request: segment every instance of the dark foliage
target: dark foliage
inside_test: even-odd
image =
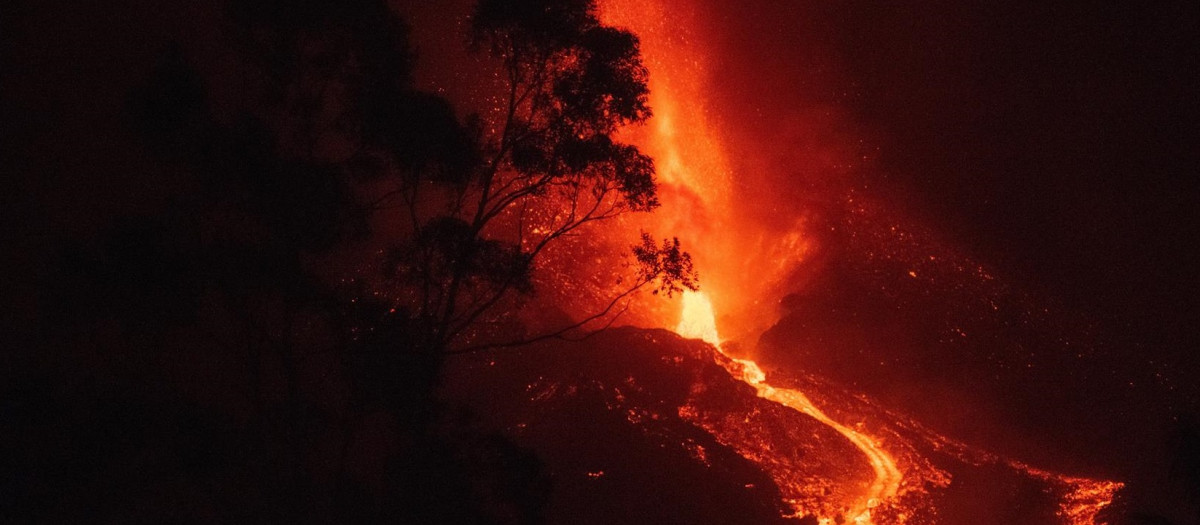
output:
[[[231,3],[227,20],[242,78],[204,76],[193,67],[182,45],[171,48],[128,102],[127,122],[137,133],[153,171],[145,178],[184,181],[164,208],[116,219],[96,236],[67,244],[48,276],[37,340],[22,341],[20,380],[3,385],[0,413],[4,520],[27,522],[277,522],[536,523],[546,487],[535,456],[449,412],[434,394],[443,357],[420,324],[363,290],[336,286],[318,262],[366,236],[370,205],[362,200],[359,181],[392,175],[465,185],[479,161],[471,129],[458,123],[447,101],[412,90],[405,26],[382,2]],[[528,272],[523,257],[494,242],[471,250],[470,270],[484,274]],[[458,261],[464,244],[476,240],[448,222],[413,239]],[[241,99],[214,103],[211,87],[235,83]]]
[[[640,270],[644,279],[651,275],[664,275],[658,287],[653,290],[653,294],[664,293],[669,296],[680,292],[685,288],[696,290],[696,274],[690,255],[682,251],[679,240],[675,238],[670,240],[664,239],[661,246],[657,246],[650,235],[642,233],[642,245],[636,245],[631,248],[640,264]]]
[[[613,140],[618,127],[648,118],[646,70],[641,62],[636,36],[599,23],[594,2],[484,1],[476,4],[470,33],[478,50],[485,50],[500,62],[505,92],[496,94],[502,105],[502,115],[485,127],[477,115],[460,125],[449,107],[434,97],[415,95],[379,102],[371,98],[375,111],[367,112],[359,157],[366,173],[379,174],[390,189],[375,203],[382,210],[398,208],[410,235],[392,246],[385,265],[396,309],[422,328],[431,344],[457,352],[585,331],[611,323],[630,294],[653,283],[666,292],[695,287],[694,271],[678,245],[639,247],[637,274],[618,291],[613,302],[574,324],[544,335],[498,335],[483,327],[503,325],[515,296],[533,293],[532,272],[542,251],[563,237],[580,233],[582,227],[632,211],[649,211],[658,205],[652,160],[634,147]]]
[[[562,16],[530,11],[477,17],[476,38],[509,42],[523,56],[506,61],[515,91],[507,121],[486,127],[479,117],[460,118],[446,99],[414,89],[407,26],[381,0],[230,2],[208,45],[231,53],[220,73],[193,64],[194,46],[172,45],[127,98],[124,124],[138,139],[123,146],[144,156],[142,179],[166,187],[163,204],[104,219],[98,233],[65,242],[43,285],[43,306],[9,383],[0,388],[0,449],[3,453],[0,508],[6,521],[527,523],[540,521],[548,484],[537,457],[451,409],[436,396],[447,352],[472,326],[491,319],[508,295],[533,293],[534,259],[547,244],[587,223],[656,206],[652,161],[635,148],[611,140],[618,126],[647,118],[645,77],[633,35],[599,25],[591,3],[563,4]],[[386,275],[350,275],[328,262],[354,252],[380,220],[409,224],[387,240]],[[660,277],[691,279],[677,244],[639,253],[644,268],[631,292]],[[495,234],[517,208],[550,215],[573,209],[565,223],[540,224],[542,236]],[[485,2],[479,12],[503,11],[501,3]]]

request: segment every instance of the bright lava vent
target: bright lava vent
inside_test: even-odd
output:
[[[682,297],[683,303],[681,319],[676,329],[677,333],[686,338],[700,339],[715,346],[719,346],[720,340],[716,326],[714,310],[710,301],[703,293],[689,290],[685,290]]]

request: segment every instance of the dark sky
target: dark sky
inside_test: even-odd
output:
[[[1197,287],[1193,241],[1198,238],[1197,120],[1197,9],[1195,4],[1047,4],[1043,2],[938,2],[889,7],[848,4],[841,42],[847,68],[863,94],[855,105],[863,121],[885,129],[890,142],[882,159],[887,168],[922,197],[920,205],[945,218],[957,234],[1061,293],[1083,301],[1130,301],[1132,309],[1187,308]]]
[[[1200,319],[1197,241],[1200,237],[1200,168],[1198,160],[1197,48],[1193,37],[1199,33],[1197,4],[1047,4],[1043,2],[938,2],[892,8],[850,4],[845,13],[850,30],[841,34],[846,65],[863,92],[855,107],[863,122],[883,130],[888,142],[880,162],[914,198],[910,208],[926,214],[950,235],[1033,290],[1045,292],[1100,319],[1101,331],[1120,356],[1166,365],[1185,386],[1200,370],[1195,354]]]
[[[871,158],[861,182],[905,216],[935,228],[953,244],[1033,292],[1065,302],[1071,308],[1096,316],[1118,344],[1143,357],[1170,359],[1198,370],[1192,354],[1200,321],[1197,241],[1200,237],[1200,158],[1197,153],[1200,82],[1197,75],[1200,8],[1193,2],[1118,3],[1017,1],[851,2],[830,3],[758,1],[712,4],[709,25],[717,50],[716,96],[748,151],[754,142],[785,141],[779,137],[806,137],[806,133],[782,131],[808,118],[821,145],[808,147],[810,154],[832,144],[858,147]]]

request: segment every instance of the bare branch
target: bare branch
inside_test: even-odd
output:
[[[615,297],[600,311],[571,324],[556,330],[530,338],[509,341],[498,343],[490,343],[449,350],[444,353],[448,355],[466,354],[487,349],[502,348],[521,346],[555,338],[564,339],[566,334],[572,331],[577,330],[596,320],[607,316],[615,306],[650,282],[649,280],[640,279],[638,283]],[[567,339],[575,341],[584,339],[608,328],[629,308],[627,300],[621,310],[601,327],[592,331],[578,339]]]

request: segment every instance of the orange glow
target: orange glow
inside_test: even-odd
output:
[[[610,0],[601,5],[605,22],[631,29],[641,38],[643,55],[650,70],[650,102],[655,114],[647,133],[630,137],[656,159],[663,209],[653,215],[662,230],[678,234],[703,270],[705,290],[720,297],[729,310],[750,311],[757,298],[808,248],[802,231],[797,230],[772,243],[738,230],[735,218],[730,168],[717,127],[710,125],[706,106],[707,74],[702,44],[689,35],[689,13],[685,7],[671,6],[669,18],[665,4],[644,0]],[[870,523],[870,509],[897,493],[903,476],[892,457],[874,439],[828,417],[800,391],[769,386],[764,373],[753,360],[734,360],[740,369],[729,371],[755,388],[760,396],[809,415],[840,433],[864,453],[876,476],[857,501],[844,503],[850,507],[847,517],[855,523]],[[701,339],[715,346],[720,344],[713,305],[708,294],[687,291],[683,294],[680,319],[675,331],[686,337]],[[743,271],[748,267],[756,268],[754,272]]]
[[[1112,503],[1115,493],[1124,487],[1124,483],[1114,481],[1065,476],[1051,472],[1034,468],[1017,462],[1011,462],[1012,466],[1027,473],[1031,476],[1058,485],[1064,494],[1061,498],[1058,514],[1069,525],[1094,525],[1099,512]]]
[[[754,325],[762,320],[752,314],[754,305],[804,251],[807,238],[798,231],[767,237],[739,212],[744,195],[740,195],[717,112],[707,97],[711,91],[707,43],[698,33],[699,18],[695,5],[654,0],[608,0],[601,2],[600,11],[605,23],[631,30],[639,37],[644,61],[649,70],[649,103],[654,113],[646,126],[622,130],[622,139],[633,143],[655,159],[661,208],[654,213],[625,218],[625,233],[616,238],[629,238],[641,230],[678,236],[700,270],[706,296],[726,314],[736,314],[721,320],[727,337],[737,338],[767,327]],[[678,311],[658,311],[643,322],[667,325],[673,323]]]
[[[706,293],[684,292],[677,332],[686,337],[701,339],[717,347],[720,342],[712,300],[716,296],[727,311],[743,311],[753,315],[758,298],[808,249],[807,240],[799,228],[771,242],[752,232],[752,226],[737,223],[731,172],[718,126],[711,125],[707,104],[708,79],[703,41],[690,35],[694,17],[688,7],[647,0],[606,0],[601,7],[604,22],[634,30],[641,40],[643,56],[650,71],[650,103],[655,114],[648,129],[635,130],[629,138],[656,159],[662,208],[649,219],[658,223],[653,228],[679,235],[701,270]],[[903,476],[892,458],[871,438],[828,417],[801,392],[767,385],[763,371],[751,360],[734,360],[740,369],[729,371],[755,388],[760,396],[809,415],[840,433],[864,453],[876,477],[858,501],[844,503],[851,508],[847,516],[856,523],[870,523],[870,509],[897,493]],[[738,326],[739,333],[749,332],[752,326]]]

